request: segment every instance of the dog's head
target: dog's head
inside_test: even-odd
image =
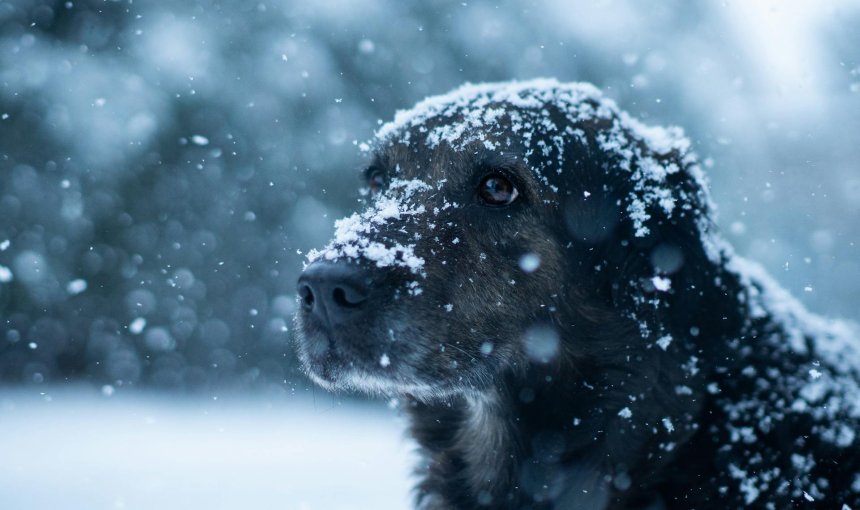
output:
[[[336,236],[324,250],[313,252],[299,281],[298,352],[305,369],[315,381],[327,387],[412,394],[425,399],[490,385],[502,370],[563,363],[567,359],[606,357],[609,345],[594,345],[602,330],[633,328],[644,346],[666,349],[664,319],[656,318],[681,290],[673,275],[692,269],[689,258],[706,258],[700,235],[708,228],[707,201],[700,172],[680,131],[646,127],[631,119],[590,85],[539,81],[464,86],[450,94],[427,99],[380,129],[370,149],[372,156],[364,173],[366,210],[336,222]]]

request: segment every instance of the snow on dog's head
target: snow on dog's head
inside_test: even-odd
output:
[[[418,143],[434,149],[442,145],[459,152],[481,149],[503,152],[514,150],[534,164],[532,168],[539,180],[555,192],[560,190],[551,181],[550,173],[562,173],[570,158],[582,158],[581,152],[569,152],[570,145],[586,147],[592,137],[601,151],[612,158],[615,171],[628,173],[627,179],[634,185],[625,199],[626,212],[634,225],[636,237],[644,237],[650,230],[646,223],[652,218],[651,208],[656,205],[668,216],[672,215],[678,203],[684,209],[706,215],[710,207],[706,181],[682,129],[675,127],[646,126],[631,117],[592,85],[584,83],[560,83],[552,79],[537,79],[532,81],[465,85],[447,94],[426,99],[411,109],[397,112],[394,120],[382,126],[372,143],[361,145],[364,150],[396,143],[408,145]],[[682,171],[693,179],[694,190],[677,187],[668,177]],[[687,196],[692,192],[700,196]]]

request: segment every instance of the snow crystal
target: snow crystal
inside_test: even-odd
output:
[[[191,140],[195,145],[204,146],[208,145],[210,140],[206,137],[201,135],[196,134],[191,136]]]
[[[855,442],[856,435],[855,431],[851,428],[844,424],[840,424],[835,438],[829,439],[827,440],[839,447],[844,448],[851,446]]]
[[[684,385],[680,385],[675,387],[675,394],[680,396],[685,395],[692,395],[693,391],[691,390],[693,389],[688,386]]]
[[[379,363],[383,368],[388,367],[390,364],[390,359],[388,355],[384,353],[383,353],[380,358]]]
[[[730,463],[729,468],[729,474],[732,478],[740,481],[739,489],[744,496],[745,502],[748,505],[752,504],[760,496],[760,491],[755,484],[757,477],[748,477],[747,472]]]
[[[0,265],[0,283],[7,283],[13,280],[13,274],[11,270],[5,266]]]
[[[681,365],[682,369],[686,372],[691,376],[695,376],[699,371],[698,364],[699,358],[695,356],[691,356],[688,361]]]
[[[453,304],[446,304],[445,303],[444,308],[446,312],[450,312],[454,309]]]
[[[409,294],[413,296],[417,296],[423,293],[423,289],[421,289],[417,281],[410,281],[406,286]]]
[[[664,351],[666,351],[671,343],[673,339],[672,336],[667,334],[658,338],[656,342],[659,347]]]
[[[69,282],[66,286],[66,291],[71,295],[76,295],[81,293],[86,290],[88,285],[86,281],[82,279],[76,279]]]
[[[629,407],[625,407],[618,412],[618,416],[626,419],[630,419],[631,418],[633,413],[632,412]]]
[[[540,264],[540,258],[538,254],[532,253],[527,253],[520,257],[519,261],[519,265],[520,269],[526,273],[531,273],[535,271],[539,268]]]
[[[10,240],[7,239],[1,242],[0,243],[0,251],[5,251],[9,247],[11,243]]]
[[[671,289],[671,281],[668,277],[654,276],[651,280],[651,282],[656,290],[661,292],[665,292]]]
[[[128,327],[129,332],[136,335],[141,333],[145,328],[147,323],[146,319],[142,317],[138,317],[131,322]]]
[[[672,433],[674,430],[674,426],[670,418],[669,417],[665,417],[662,419],[662,423],[667,432]]]
[[[816,464],[814,460],[811,456],[805,456],[794,453],[792,453],[790,459],[793,467],[798,471],[802,473],[809,473]]]

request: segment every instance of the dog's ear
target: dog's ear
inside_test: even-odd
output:
[[[611,190],[616,201],[613,205],[619,216],[612,234],[602,245],[603,255],[612,274],[612,299],[614,307],[639,322],[642,333],[653,341],[668,334],[681,340],[704,326],[693,322],[702,316],[700,312],[714,296],[709,290],[719,274],[719,265],[710,259],[706,252],[702,229],[709,228],[710,212],[702,182],[696,176],[695,162],[687,160],[678,151],[661,156],[649,155],[665,167],[678,169],[658,183],[635,179],[641,170],[635,165],[652,164],[648,160],[634,161],[634,167],[627,171],[612,168],[604,169],[604,176],[610,183],[603,188]],[[655,195],[665,197],[656,200]]]
[[[693,225],[681,219],[663,221],[644,238],[629,238],[627,252],[621,256],[623,260],[617,286],[614,290],[615,305],[633,312],[636,318],[648,323],[648,328],[652,335],[662,336],[668,334],[685,336],[692,329],[698,327],[693,321],[709,296],[705,291],[707,281],[715,277],[715,265],[707,257]]]

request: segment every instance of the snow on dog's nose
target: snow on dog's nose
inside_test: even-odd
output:
[[[334,239],[322,250],[312,250],[308,255],[308,265],[306,271],[317,261],[327,261],[368,262],[380,268],[391,267],[401,267],[407,269],[412,274],[424,277],[424,259],[415,253],[417,238],[409,233],[409,226],[425,219],[426,208],[420,200],[422,193],[432,190],[429,185],[418,179],[407,180],[393,179],[386,190],[382,191],[364,212],[353,214],[336,222]],[[414,292],[418,289],[416,283],[410,285],[410,291]]]

